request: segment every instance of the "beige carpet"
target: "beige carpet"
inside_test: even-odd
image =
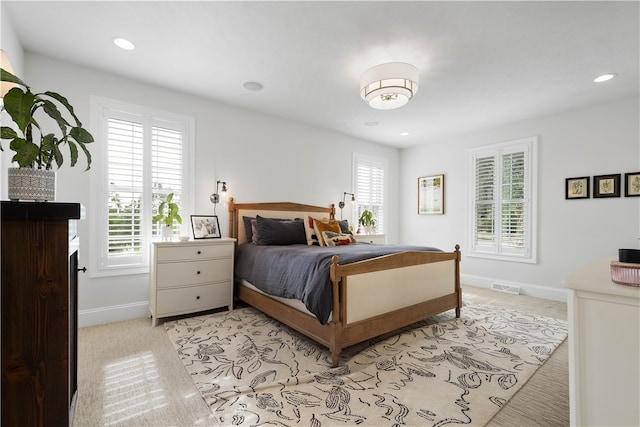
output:
[[[464,306],[462,319],[455,319],[452,312],[422,322],[395,334],[347,349],[343,354],[340,368],[330,368],[330,356],[327,350],[277,322],[250,308],[164,323],[170,339],[200,393],[213,412],[212,422],[227,425],[329,426],[334,425],[429,425],[438,426],[454,424],[485,425],[526,382],[564,340],[567,332],[566,322],[496,307],[473,304]]]
[[[78,395],[72,427],[120,426],[125,427],[180,427],[191,426],[208,427],[219,426],[176,353],[163,326],[153,327],[149,318],[141,318],[79,329],[78,356]],[[560,427],[569,425],[569,399],[567,341],[565,340],[543,365],[488,423],[486,427]],[[523,295],[513,295],[475,287],[463,286],[464,299],[470,303],[499,306],[533,314],[567,320],[566,303],[541,299]]]

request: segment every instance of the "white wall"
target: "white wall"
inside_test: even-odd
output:
[[[196,121],[195,212],[180,211],[185,219],[190,214],[213,214],[213,207],[208,196],[214,191],[216,179],[224,179],[229,185],[231,194],[240,202],[287,201],[326,206],[341,200],[343,191],[351,191],[352,152],[361,152],[388,159],[389,169],[389,189],[398,188],[399,150],[274,117],[145,84],[38,55],[28,53],[25,57],[25,81],[37,90],[54,90],[66,96],[84,125],[90,124],[90,95],[100,96],[194,117]],[[148,274],[101,278],[93,278],[81,273],[79,285],[80,326],[147,315]],[[80,223],[80,263],[91,269],[95,258],[89,251],[89,241],[96,232],[90,228],[92,182],[95,178],[92,171],[84,172],[84,158],[79,161],[80,167],[71,168],[64,166],[58,171],[57,201],[81,202],[86,208],[88,218]],[[389,239],[398,239],[398,193],[391,190],[388,199]],[[220,205],[217,210],[223,235],[227,235],[228,213]]]
[[[517,284],[524,287],[525,293],[561,300],[566,297],[561,281],[572,271],[591,260],[606,256],[617,257],[617,249],[625,247],[637,248],[640,235],[638,220],[640,213],[640,200],[636,198],[565,200],[565,178],[620,173],[640,171],[639,99],[638,95],[592,107],[536,119],[499,128],[433,142],[401,151],[401,194],[400,237],[404,244],[429,244],[449,249],[456,243],[462,245],[463,259],[461,266],[463,283],[487,287],[493,282]],[[538,261],[536,265],[464,257],[464,249],[469,246],[467,234],[468,204],[466,158],[468,148],[517,139],[535,135],[539,136],[538,159]],[[417,216],[417,177],[437,173],[445,173],[445,216]]]
[[[4,51],[8,58],[15,74],[19,76],[23,75],[23,58],[24,54],[22,46],[16,36],[10,20],[7,14],[2,12],[2,8],[0,6],[0,48]],[[13,156],[12,152],[8,149],[7,144],[3,142],[3,147],[4,151],[0,151],[0,170],[4,171],[10,163],[10,160]],[[8,196],[6,182],[6,172],[0,175],[0,198],[6,200]],[[3,123],[9,118],[6,112],[2,112],[1,119]]]

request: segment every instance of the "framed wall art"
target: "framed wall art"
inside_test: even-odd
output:
[[[633,173],[626,173],[625,176],[625,194],[624,192],[625,197],[640,197],[640,172],[635,172]]]
[[[608,175],[601,175],[593,177],[593,197],[596,198],[619,197],[621,193],[620,189],[621,179],[621,174],[612,174]]]
[[[210,216],[204,215],[191,215],[191,222],[193,231],[194,239],[221,238],[221,233],[219,225],[218,217],[215,215]]]
[[[422,215],[433,214],[444,214],[444,174],[436,175],[420,177],[418,179],[418,214]]]
[[[576,199],[588,199],[590,196],[590,177],[582,177],[566,178],[565,191],[565,199],[569,200]]]

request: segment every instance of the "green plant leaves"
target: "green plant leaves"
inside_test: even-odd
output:
[[[31,111],[35,103],[35,96],[30,92],[23,92],[21,88],[14,87],[3,97],[4,104],[4,108],[11,117],[18,127],[20,131],[25,132],[27,126],[31,121],[32,113]]]
[[[10,141],[10,149],[16,152],[13,158],[21,167],[43,167],[50,170],[54,162],[59,167],[63,164],[64,158],[60,146],[65,143],[69,145],[70,165],[75,166],[78,160],[79,146],[87,158],[87,166],[86,171],[90,169],[92,158],[86,144],[94,142],[93,136],[83,127],[74,110],[65,97],[55,92],[47,91],[43,93],[33,94],[28,86],[12,73],[0,68],[0,80],[15,83],[23,87],[13,87],[4,97],[4,109],[16,125],[17,131],[9,127],[2,127],[0,139]],[[59,126],[60,135],[52,134],[44,135],[38,121],[33,117],[40,109]],[[73,119],[71,124],[68,119],[69,114]]]
[[[169,193],[162,202],[158,205],[158,214],[152,217],[152,223],[163,222],[165,226],[171,227],[173,224],[173,220],[180,224],[182,224],[182,219],[179,213],[179,204],[172,202],[174,193]],[[165,212],[165,207],[166,209],[166,215]]]
[[[4,81],[18,84],[25,87],[28,87],[23,81],[16,76],[4,69],[0,68],[0,81]]]

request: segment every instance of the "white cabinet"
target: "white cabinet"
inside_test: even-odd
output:
[[[572,426],[640,426],[640,288],[612,283],[610,273],[610,258],[596,260],[568,276],[563,283],[568,288],[569,352],[570,420]]]
[[[150,268],[149,310],[155,327],[159,318],[201,311],[226,306],[231,310],[233,302],[233,267],[235,244],[235,239],[224,238],[220,239],[207,239],[182,242],[153,242],[152,247],[152,257]]]
[[[355,239],[359,243],[385,244],[386,242],[386,236],[383,234],[354,234]]]

